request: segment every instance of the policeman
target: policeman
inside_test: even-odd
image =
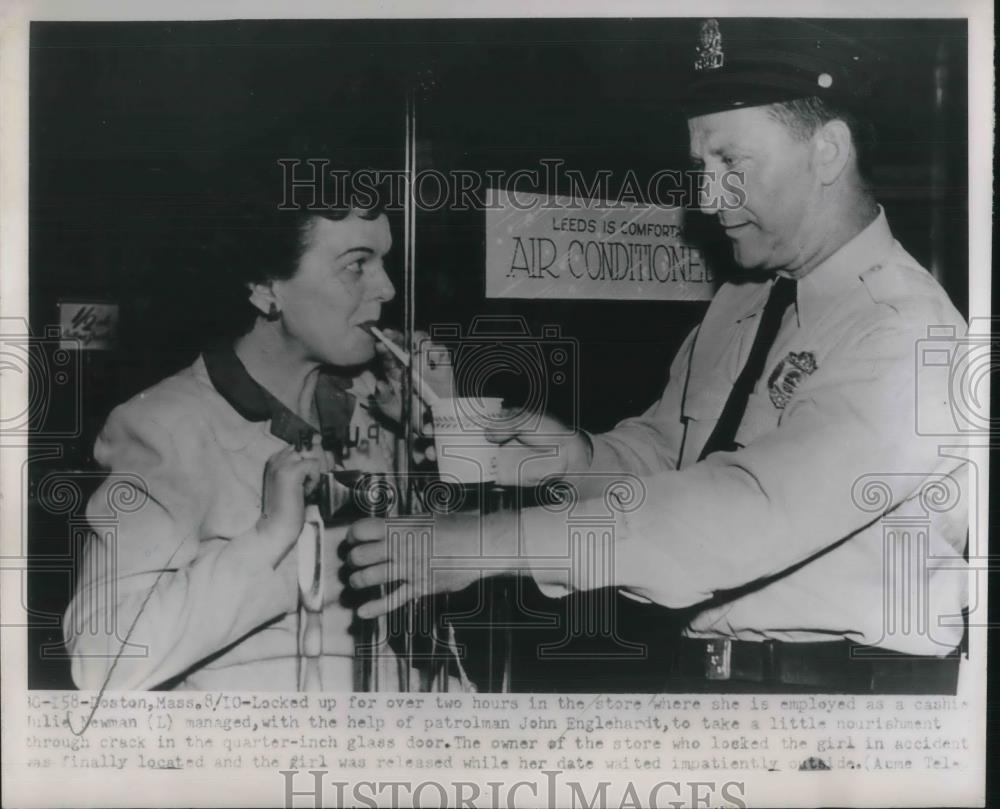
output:
[[[701,26],[687,108],[691,159],[702,175],[700,207],[719,221],[743,276],[719,289],[700,325],[688,336],[673,361],[666,391],[646,412],[601,435],[570,434],[547,419],[531,433],[515,426],[493,436],[500,443],[528,448],[559,443],[560,451],[500,472],[506,483],[524,486],[556,474],[580,490],[575,515],[601,512],[613,529],[577,537],[564,509],[527,509],[516,519],[493,514],[484,525],[485,553],[508,563],[427,572],[438,558],[462,555],[473,517],[453,517],[436,523],[434,559],[407,574],[385,548],[381,523],[356,524],[352,582],[359,587],[401,579],[401,590],[362,609],[372,615],[414,595],[466,586],[486,567],[522,571],[551,596],[610,586],[667,607],[692,610],[669,687],[680,691],[955,692],[965,593],[963,552],[968,534],[963,461],[916,424],[951,424],[947,373],[917,362],[917,347],[930,328],[945,328],[961,338],[967,326],[940,286],[893,238],[885,213],[873,196],[865,173],[871,134],[861,115],[879,69],[876,55],[811,23],[706,21]],[[615,475],[632,491],[623,501],[606,482]]]

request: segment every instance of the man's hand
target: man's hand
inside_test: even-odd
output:
[[[579,431],[572,432],[554,417],[543,415],[527,417],[524,411],[508,411],[506,422],[492,426],[487,432],[487,439],[502,446],[497,455],[497,484],[505,486],[535,486],[547,478],[563,476],[588,470],[593,454],[593,447],[587,434]]]
[[[361,605],[358,610],[359,618],[370,619],[391,612],[418,598],[436,593],[456,592],[469,586],[482,577],[513,572],[517,567],[516,561],[508,560],[510,564],[502,569],[497,563],[499,558],[504,558],[499,549],[503,542],[502,530],[506,527],[495,518],[505,517],[513,524],[517,517],[511,514],[491,515],[485,525],[480,514],[440,515],[435,519],[432,542],[422,541],[411,531],[400,531],[401,536],[387,537],[387,522],[379,518],[368,518],[352,524],[348,539],[352,546],[347,557],[349,565],[356,568],[347,581],[351,587],[358,590],[383,585],[399,585],[381,597]],[[484,564],[481,556],[470,554],[470,548],[478,545],[481,528],[484,533],[484,552],[493,559],[490,564]]]
[[[382,329],[384,334],[411,355],[411,366],[420,377],[440,398],[451,398],[454,394],[454,378],[450,352],[446,347],[431,342],[428,335],[421,331],[414,332],[412,345],[407,349],[403,344],[403,334],[395,329]],[[398,423],[401,419],[402,405],[401,391],[403,375],[406,371],[402,364],[380,340],[375,347],[382,364],[385,380],[378,383],[376,396],[373,403],[380,411]],[[415,426],[420,430],[424,425],[424,406],[413,407]],[[419,395],[419,390],[415,387],[414,392]]]
[[[446,347],[431,343],[426,332],[414,332],[413,343],[410,349],[411,367],[439,397],[448,398],[454,396],[454,377],[450,354]],[[382,363],[384,379],[377,382],[375,395],[371,401],[372,408],[397,424],[402,422],[402,381],[406,368],[380,340],[375,347]],[[419,398],[419,388],[414,384],[414,394],[410,417],[415,430],[423,438],[414,449],[414,460],[419,463],[426,459],[432,461],[436,460],[433,442],[433,423],[428,404]],[[386,328],[383,333],[404,349],[402,332]]]

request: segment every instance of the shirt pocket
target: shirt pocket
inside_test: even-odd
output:
[[[679,468],[684,468],[697,460],[703,448],[719,420],[733,382],[717,371],[697,375],[690,378],[682,405],[682,419],[685,429],[681,456],[679,460]]]
[[[781,412],[773,403],[767,391],[750,394],[744,416],[736,433],[735,441],[742,446],[747,446],[757,439],[777,428]]]
[[[708,425],[710,429],[719,418],[724,408],[733,384],[732,380],[719,371],[714,370],[694,375],[689,378],[682,406],[682,417],[685,422],[692,421]]]

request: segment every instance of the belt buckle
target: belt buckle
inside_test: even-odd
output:
[[[731,658],[732,644],[731,640],[724,638],[717,638],[706,641],[705,658],[705,677],[709,680],[729,680],[731,676]]]

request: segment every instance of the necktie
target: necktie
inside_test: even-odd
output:
[[[797,282],[780,276],[773,286],[764,308],[749,356],[729,395],[718,422],[699,456],[700,461],[715,451],[733,451],[739,448],[734,440],[743,418],[749,398],[757,381],[762,376],[768,354],[774,343],[784,314],[790,304],[795,300]]]

